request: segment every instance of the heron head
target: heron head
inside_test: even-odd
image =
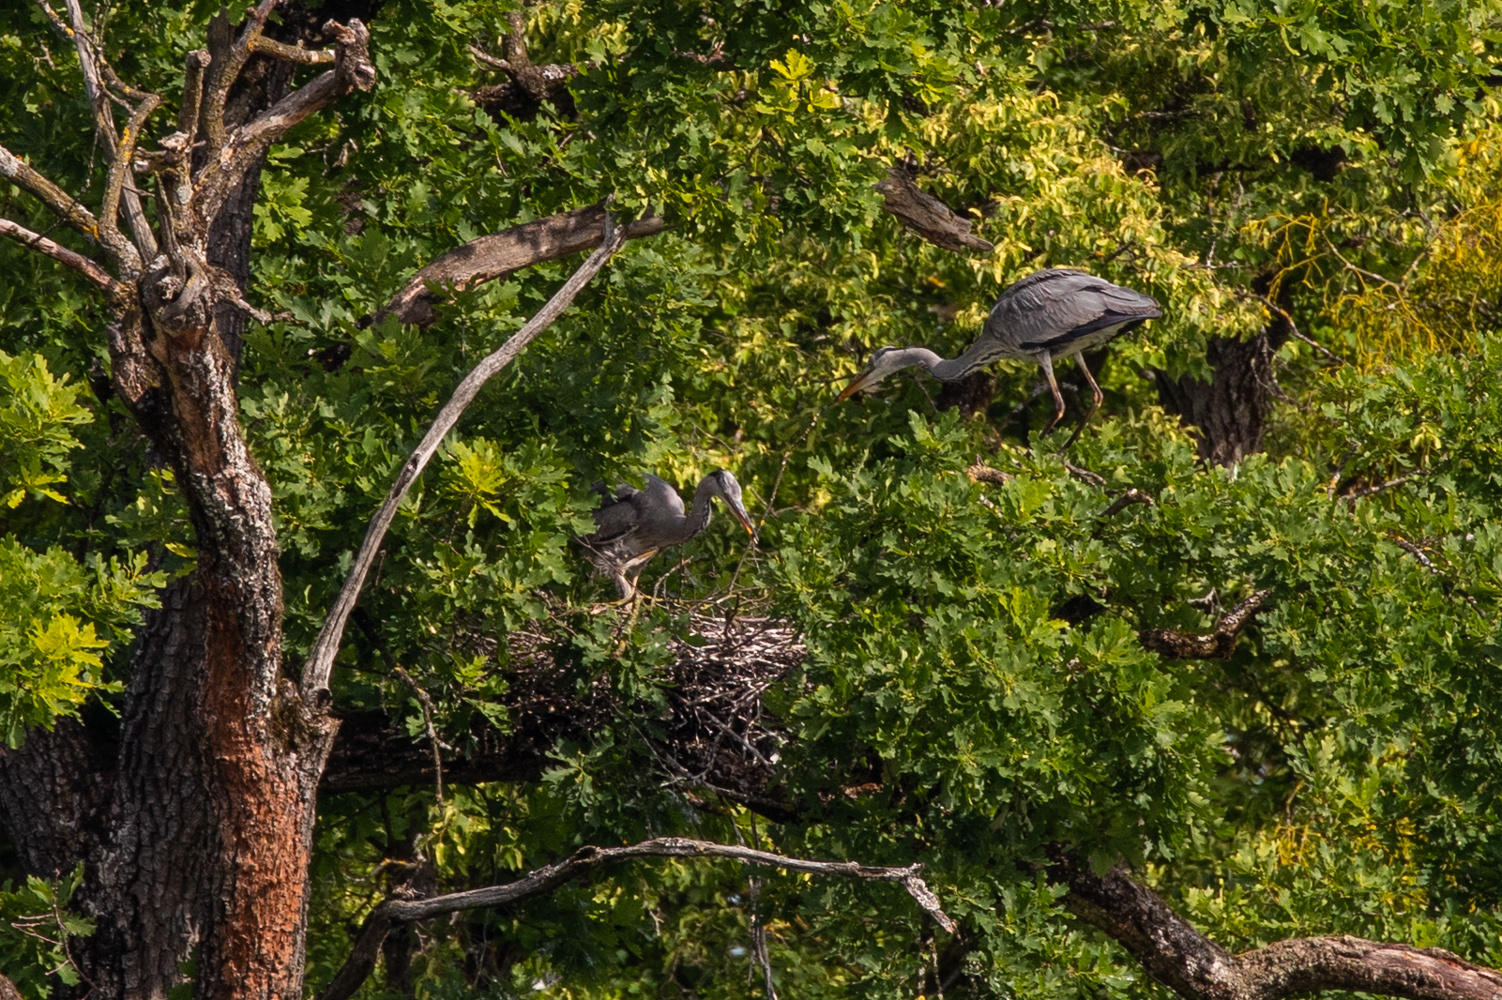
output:
[[[726,503],[732,514],[752,537],[756,536],[755,527],[743,504],[741,487],[731,472],[722,469],[713,473],[716,491]]]
[[[888,346],[879,349],[873,353],[865,369],[853,379],[837,397],[836,402],[841,402],[866,389],[873,387],[889,374],[915,363],[905,358],[905,352],[894,347]]]

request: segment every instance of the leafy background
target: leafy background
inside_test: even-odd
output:
[[[475,91],[496,81],[466,46],[497,48],[511,4],[390,0],[369,11],[378,86],[305,123],[271,154],[256,212],[252,302],[295,318],[250,330],[240,385],[243,424],[276,495],[291,664],[300,661],[393,474],[462,373],[519,327],[576,264],[560,260],[461,296],[430,329],[361,325],[420,264],[473,237],[613,195],[620,213],[661,212],[672,230],[626,247],[562,320],[487,389],[400,513],[336,674],[341,709],[386,707],[420,735],[423,713],[399,666],[434,700],[444,738],[461,748],[476,713],[505,727],[506,662],[479,653],[520,628],[553,635],[575,660],[581,688],[601,679],[639,709],[558,752],[542,783],[336,795],[320,805],[309,985],[325,983],[415,842],[433,859],[442,889],[499,882],[586,845],[678,832],[824,858],[929,866],[930,883],[967,930],[977,995],[1162,994],[1120,950],[1064,914],[1038,866],[1055,843],[1130,863],[1219,943],[1236,950],[1295,935],[1348,933],[1448,948],[1502,966],[1497,775],[1499,532],[1498,290],[1497,2],[1301,3],[720,3],[553,0],[525,9],[533,61],[581,65],[566,106],[521,119],[486,110]],[[118,698],[132,628],[163,582],[193,568],[192,537],[174,487],[103,386],[103,309],[70,274],[7,244],[0,317],[0,719],[8,739]],[[772,966],[784,996],[913,996],[935,932],[896,888],[661,862],[418,933],[421,995],[744,996],[753,912],[768,923]],[[1157,499],[1102,519],[1108,498],[1035,439],[1048,413],[1029,365],[1002,365],[995,404],[971,420],[937,408],[935,385],[915,375],[855,404],[828,404],[877,345],[921,343],[951,355],[969,343],[999,289],[1045,265],[1080,266],[1159,297],[1166,316],[1113,345],[1100,373],[1109,403],[1068,462]],[[645,743],[681,602],[736,603],[797,622],[810,653],[768,700],[786,726],[781,785],[814,819],[778,825],[670,780]],[[759,546],[717,524],[643,578],[665,600],[631,619],[625,644],[589,608],[608,594],[570,545],[589,523],[590,483],[656,472],[686,488],[715,467],[733,468],[763,529]],[[1277,407],[1262,453],[1233,468],[1206,467],[1144,373],[1205,375],[1208,338],[1250,336],[1269,318],[1257,295],[1281,301],[1302,331],[1276,355]],[[86,199],[103,184],[73,66],[28,8],[0,11],[0,131],[7,145]],[[174,99],[212,3],[101,6],[116,69]],[[0,957],[28,996],[66,975],[67,883],[28,883],[2,853],[12,883],[0,897]],[[997,247],[990,255],[953,255],[901,231],[870,187],[899,159]],[[1135,641],[1140,628],[1211,629],[1222,610],[1263,588],[1268,605],[1227,662],[1168,662]],[[17,190],[0,188],[4,214],[67,241]],[[1012,477],[1000,487],[964,475],[978,457]],[[1097,614],[1076,621],[1059,610],[1086,598]]]

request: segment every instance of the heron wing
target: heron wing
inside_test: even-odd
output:
[[[618,484],[613,494],[606,489],[603,483],[596,483],[593,488],[601,495],[603,502],[592,513],[597,528],[596,532],[581,540],[594,549],[624,540],[637,526],[641,517],[641,506],[638,500],[644,493],[627,484]]]
[[[986,325],[986,334],[1024,353],[1057,349],[1101,331],[1135,324],[1161,315],[1161,309],[1151,297],[1077,270],[1057,268],[1034,273],[1008,288],[995,304]]]

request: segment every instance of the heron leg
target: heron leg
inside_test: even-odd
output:
[[[1092,404],[1090,409],[1065,443],[1058,451],[1066,451],[1075,442],[1102,404],[1103,400],[1103,393],[1089,369],[1082,353],[1075,356],[1076,360],[1088,383],[1092,392]]]
[[[1057,382],[1052,365],[1052,357],[1049,351],[1041,351],[1034,357],[1042,370],[1050,389],[1055,403],[1055,414],[1043,430],[1042,435],[1047,436],[1064,416],[1065,410],[1065,402]]]

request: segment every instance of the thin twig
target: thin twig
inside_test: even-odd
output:
[[[1420,478],[1420,474],[1415,473],[1403,475],[1381,483],[1343,494],[1340,498],[1353,508],[1356,501],[1376,494],[1386,490]]]
[[[1257,293],[1246,292],[1245,295],[1255,299],[1271,312],[1275,314],[1286,323],[1291,334],[1297,339],[1312,347],[1330,360],[1340,364],[1350,364],[1349,360],[1325,347],[1301,332],[1289,312],[1277,305],[1265,296]]]
[[[400,665],[392,667],[392,673],[400,679],[411,689],[418,701],[431,747],[436,777],[436,799],[440,814],[444,812],[442,749],[442,743],[437,733],[433,719],[436,710],[430,697]]]

